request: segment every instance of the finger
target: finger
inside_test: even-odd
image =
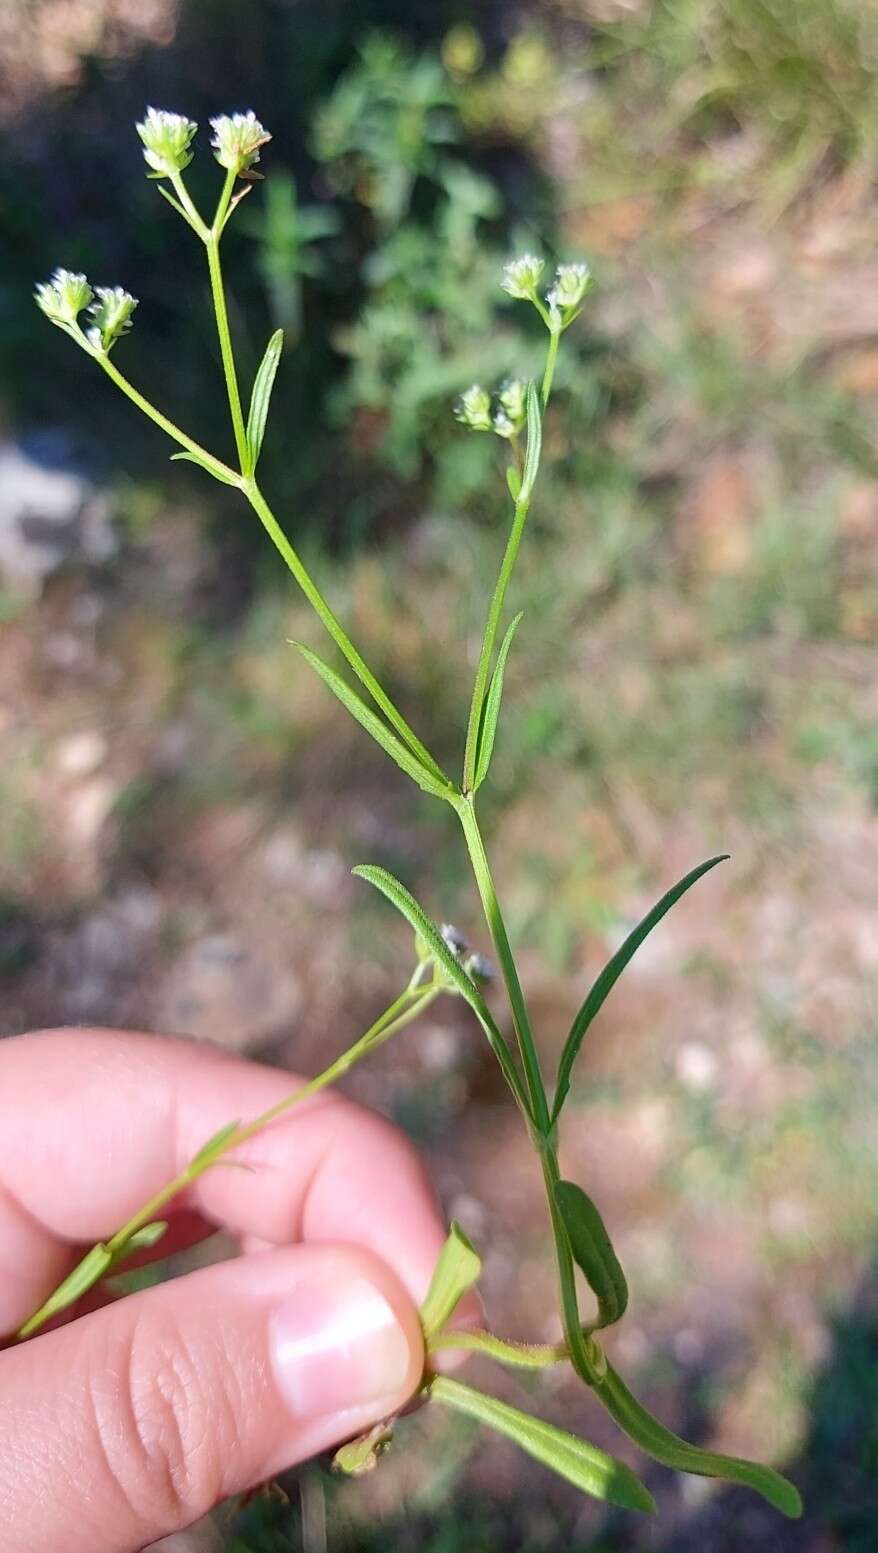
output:
[[[68,1247],[107,1237],[185,1165],[207,1138],[232,1119],[250,1119],[297,1087],[289,1074],[236,1059],[206,1046],[127,1033],[78,1030],[46,1032],[0,1042],[0,1332],[14,1330],[57,1282],[59,1264],[69,1265]],[[422,1300],[446,1232],[422,1164],[409,1142],[385,1121],[332,1093],[304,1103],[234,1153],[249,1169],[212,1169],[175,1203],[235,1233],[279,1246],[303,1239],[352,1242],[369,1248],[395,1269],[415,1302]]]
[[[203,1516],[216,1504],[399,1411],[414,1391],[423,1371],[423,1347],[417,1312],[395,1274],[368,1250],[323,1244],[272,1251],[206,1269],[117,1303],[0,1355],[0,1523],[4,1528],[3,1553],[129,1553]]]

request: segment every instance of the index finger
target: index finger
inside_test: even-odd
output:
[[[188,1162],[198,1149],[228,1121],[250,1121],[303,1083],[293,1076],[192,1042],[126,1032],[77,1029],[46,1031],[0,1041],[0,1333],[14,1330],[52,1289],[73,1245],[107,1238]],[[392,1267],[417,1304],[424,1297],[446,1231],[422,1161],[408,1139],[383,1119],[330,1091],[305,1101],[234,1152],[248,1170],[211,1169],[174,1202],[237,1234],[280,1245],[306,1239],[354,1243],[372,1250]]]

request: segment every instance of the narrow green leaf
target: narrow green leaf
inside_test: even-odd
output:
[[[429,1397],[470,1417],[511,1439],[525,1452],[585,1492],[602,1501],[630,1509],[654,1512],[656,1507],[651,1494],[626,1465],[589,1443],[446,1376],[436,1376],[429,1385]]]
[[[377,716],[340,676],[312,651],[300,643],[293,642],[304,658],[325,682],[349,712],[405,773],[424,791],[434,796],[447,799],[453,796],[455,791],[449,781],[440,781],[421,762],[391,731],[382,719]]]
[[[477,790],[488,774],[493,751],[502,696],[505,665],[515,632],[523,616],[523,612],[519,612],[511,623],[505,635],[491,679],[483,711],[477,751],[474,790]]]
[[[385,869],[372,865],[359,865],[352,870],[353,874],[364,879],[380,891],[396,907],[427,946],[452,986],[462,995],[478,1019],[517,1100],[522,1103],[523,1093],[510,1050],[495,1022],[481,993],[446,945],[439,930],[401,883]]]
[[[741,1483],[757,1492],[775,1508],[789,1518],[798,1518],[802,1512],[801,1498],[795,1486],[773,1469],[747,1460],[702,1450],[681,1439],[657,1420],[632,1394],[609,1362],[606,1375],[595,1389],[604,1406],[627,1435],[643,1450],[657,1461],[679,1471]]]
[[[177,200],[161,183],[157,183],[157,191],[188,224],[192,224],[190,218],[184,208]],[[154,176],[163,176],[147,174],[147,177]]]
[[[201,467],[213,477],[222,483],[233,486],[238,486],[237,478],[231,478],[217,467],[194,453],[187,451],[180,451],[170,456],[172,461],[189,461]]]
[[[246,440],[250,455],[251,470],[255,470],[263,442],[272,391],[284,343],[283,330],[277,329],[269,341],[254,381],[246,430]]]
[[[438,1259],[428,1291],[420,1310],[421,1322],[427,1341],[442,1329],[451,1316],[465,1293],[476,1284],[481,1274],[482,1264],[480,1257],[457,1222],[452,1220],[448,1236]]]
[[[19,1337],[25,1337],[59,1313],[69,1308],[103,1278],[112,1264],[112,1256],[104,1243],[98,1243],[90,1249],[79,1263],[53,1292],[41,1308],[20,1328]]]
[[[513,465],[508,465],[506,472],[506,479],[508,488],[513,501],[517,501],[519,497],[521,489],[521,476],[517,468]]]
[[[563,1050],[558,1071],[552,1121],[557,1121],[569,1090],[572,1070],[586,1032],[618,979],[639,947],[651,931],[690,887],[720,862],[727,860],[728,854],[713,857],[695,868],[670,889],[632,931],[598,976],[575,1018]]]
[[[188,1168],[199,1173],[209,1165],[213,1160],[230,1142],[241,1125],[240,1119],[226,1124],[215,1133],[197,1152],[191,1160]]]
[[[572,1253],[598,1301],[598,1329],[618,1322],[627,1307],[628,1299],[627,1282],[597,1207],[576,1183],[562,1180],[555,1185],[554,1195],[570,1240]]]
[[[521,504],[528,502],[531,496],[539,468],[542,434],[540,401],[537,386],[533,380],[528,383],[527,400],[527,443],[524,467],[519,494],[517,500]]]

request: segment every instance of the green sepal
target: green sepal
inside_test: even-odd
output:
[[[346,682],[316,654],[302,644],[296,641],[292,643],[350,713],[400,768],[424,791],[433,796],[448,799],[454,796],[455,790],[449,781],[440,781],[428,770],[414,753],[396,737],[383,720],[375,714]]]
[[[728,853],[711,858],[694,869],[669,890],[631,932],[620,948],[607,963],[592,986],[574,1021],[562,1052],[556,1083],[556,1090],[551,1120],[553,1124],[557,1121],[569,1090],[572,1070],[586,1032],[618,979],[639,947],[651,931],[687,890],[705,874],[721,862],[727,860]]]
[[[199,466],[220,482],[228,485],[237,487],[239,483],[238,478],[231,473],[225,474],[218,466],[208,462],[200,456],[191,451],[181,451],[170,456],[171,461],[189,461]]]
[[[270,338],[255,378],[251,397],[246,430],[246,440],[250,458],[250,471],[255,470],[263,443],[272,391],[284,343],[283,331],[279,328]]]
[[[597,1207],[577,1183],[561,1180],[555,1184],[554,1194],[570,1243],[574,1259],[582,1271],[598,1302],[597,1329],[616,1323],[625,1312],[628,1302],[628,1289],[626,1279]]]
[[[421,1322],[428,1348],[432,1337],[439,1333],[453,1314],[464,1294],[477,1283],[482,1271],[482,1260],[457,1221],[452,1221],[447,1238],[436,1265],[427,1294],[420,1308]]]
[[[475,1014],[519,1103],[522,1099],[522,1089],[509,1048],[498,1028],[480,991],[444,942],[439,930],[403,885],[385,869],[374,865],[359,865],[352,870],[353,875],[364,879],[380,891],[406,919],[425,944],[452,988],[461,994]]]
[[[527,442],[524,466],[519,493],[516,499],[519,504],[528,502],[532,494],[539,467],[542,438],[541,413],[539,393],[535,382],[531,380],[528,385],[527,396]]]
[[[595,1386],[596,1393],[611,1416],[635,1444],[660,1463],[679,1471],[737,1482],[754,1490],[785,1516],[794,1519],[802,1514],[802,1500],[795,1486],[774,1469],[750,1461],[700,1449],[677,1436],[652,1415],[632,1394],[612,1366],[608,1362],[605,1378]]]
[[[511,1439],[525,1452],[585,1492],[602,1501],[628,1509],[654,1512],[656,1507],[651,1494],[626,1465],[594,1446],[562,1430],[446,1376],[436,1376],[429,1384],[428,1395],[433,1400],[455,1409]]]
[[[523,616],[523,612],[519,612],[511,623],[504,637],[490,682],[483,710],[481,727],[477,747],[473,791],[477,790],[487,776],[493,752],[502,697],[505,666],[515,632]]]

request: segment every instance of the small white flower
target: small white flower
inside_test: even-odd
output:
[[[554,283],[547,296],[548,305],[562,311],[577,308],[594,282],[589,266],[584,263],[561,264],[557,269]]]
[[[87,333],[88,342],[96,349],[108,353],[119,338],[132,328],[132,315],[138,304],[137,299],[120,287],[96,287],[96,299],[89,308],[93,322]]]
[[[515,298],[528,300],[532,299],[544,268],[544,261],[534,255],[527,253],[505,264],[501,286],[509,295]]]
[[[191,142],[198,128],[197,124],[183,115],[149,107],[143,120],[135,125],[144,146],[144,157],[152,172],[148,175],[155,178],[169,177],[184,170],[192,160]]]
[[[474,384],[459,397],[454,409],[456,418],[471,429],[479,431],[491,431],[491,403],[489,394],[479,384]]]
[[[93,294],[85,275],[59,267],[54,272],[50,280],[37,286],[34,298],[40,308],[52,322],[62,326],[75,325],[79,314],[91,302]]]
[[[222,115],[211,119],[210,124],[215,133],[211,142],[216,159],[221,165],[237,174],[245,173],[260,160],[260,148],[270,140],[271,136],[250,110],[246,113],[236,113],[230,116]]]

